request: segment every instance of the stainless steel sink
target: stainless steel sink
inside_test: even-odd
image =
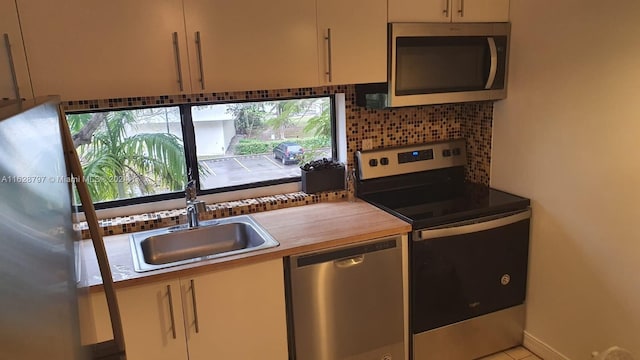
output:
[[[136,233],[130,236],[130,243],[132,251],[135,271],[141,272],[206,260],[239,254],[279,246],[278,242],[274,239],[248,215],[243,215],[217,220],[202,221],[198,227],[188,229],[185,225]]]

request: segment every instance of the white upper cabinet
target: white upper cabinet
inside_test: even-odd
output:
[[[388,0],[388,22],[451,22],[451,6],[450,2],[455,0]]]
[[[15,99],[19,96],[24,99],[28,99],[33,97],[25,54],[22,40],[22,36],[16,8],[14,0],[0,0],[0,99]]]
[[[82,100],[215,92],[297,88],[323,85],[386,81],[386,35],[387,9],[386,0],[268,0],[114,0],[110,1],[84,0],[17,0],[20,26],[11,0],[0,0],[2,28],[14,42],[16,66],[22,92],[31,95],[29,84],[33,86],[33,95],[61,95],[63,100]],[[10,71],[1,71],[2,98],[13,89],[11,82],[4,79]],[[28,73],[21,42],[23,38],[28,66]],[[5,55],[0,62],[0,66],[7,68]]]
[[[389,22],[505,22],[509,21],[509,0],[389,0],[388,8],[389,14]]]
[[[184,0],[184,6],[192,81],[194,92],[209,92],[270,89],[316,86],[318,82],[318,61],[316,37],[316,9],[314,0],[275,0],[267,1],[245,0]]]
[[[17,0],[34,92],[35,96],[55,94],[61,95],[63,100],[94,99],[172,94],[190,92],[187,51],[185,40],[182,0],[112,0],[108,1],[82,0],[45,1]],[[179,81],[182,77],[182,87]]]
[[[453,22],[509,22],[509,0],[450,0],[453,6],[452,19]]]
[[[385,82],[387,78],[387,0],[317,0],[318,46],[320,65],[320,83],[324,85],[365,83],[370,82]]]

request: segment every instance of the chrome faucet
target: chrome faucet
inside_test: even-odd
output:
[[[197,192],[194,180],[190,180],[187,185],[185,189],[186,203],[186,208],[188,224],[188,228],[194,228],[199,226],[199,216],[200,212],[206,211],[205,201],[197,200]]]

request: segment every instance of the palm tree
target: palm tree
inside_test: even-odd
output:
[[[232,115],[234,119],[234,123],[237,134],[245,135],[251,139],[253,131],[261,128],[263,124],[263,120],[266,115],[266,112],[264,108],[264,103],[256,102],[258,103],[240,103],[228,104],[227,107],[226,112]]]
[[[331,108],[328,99],[321,99],[319,104],[322,108],[322,112],[320,114],[310,118],[304,128],[304,133],[313,133],[313,135],[317,137],[330,138],[332,129],[331,124],[330,112]]]
[[[270,127],[275,131],[280,133],[280,139],[285,139],[285,129],[291,126],[305,117],[310,110],[316,99],[299,99],[297,100],[288,100],[276,101],[271,103],[272,108],[271,113],[272,117],[265,121]]]
[[[89,142],[81,143],[77,148],[83,167],[84,174],[92,197],[95,202],[114,200],[152,194],[164,191],[176,191],[184,187],[186,176],[186,167],[184,149],[181,139],[170,133],[140,133],[129,136],[129,130],[135,130],[138,119],[135,109],[128,111],[117,111],[102,113],[69,115],[68,120],[72,133],[79,134],[85,126],[92,124],[96,127]],[[94,124],[101,120],[101,125]]]

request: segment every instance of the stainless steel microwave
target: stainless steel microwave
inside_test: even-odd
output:
[[[390,23],[388,31],[388,82],[383,83],[355,85],[358,105],[376,108],[493,100],[506,98],[506,93],[510,29],[510,23]]]

